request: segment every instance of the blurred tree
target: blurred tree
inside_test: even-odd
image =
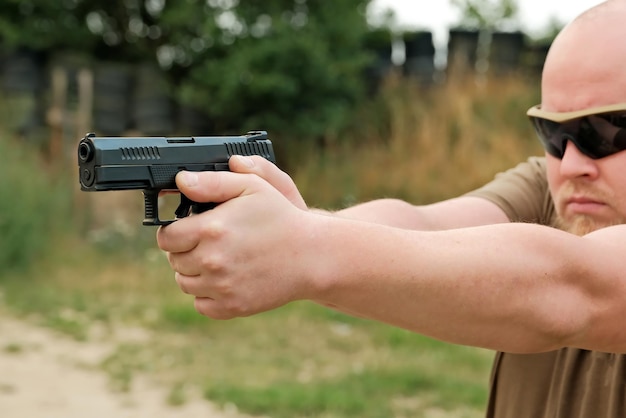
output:
[[[0,41],[6,45],[27,47],[40,50],[63,49],[85,52],[97,59],[130,63],[152,61],[166,71],[179,101],[203,109],[213,119],[216,130],[264,129],[316,138],[338,131],[351,109],[364,95],[363,70],[371,58],[363,46],[368,29],[365,11],[370,0],[343,0],[332,4],[317,0],[5,0],[0,5]]]
[[[171,47],[162,47],[160,56],[162,65],[176,64],[187,73],[181,80],[180,94],[183,101],[206,109],[221,129],[266,129],[275,132],[287,132],[303,137],[320,137],[339,130],[351,109],[364,94],[364,81],[362,75],[369,58],[363,46],[368,29],[364,10],[370,0],[346,0],[330,5],[320,0],[278,0],[258,1],[210,0],[206,3],[204,15],[196,25],[188,25],[188,30],[173,33]],[[181,19],[180,10],[173,10],[163,17],[169,21]]]
[[[35,50],[43,50],[54,48],[86,49],[91,47],[96,39],[86,26],[83,18],[86,2],[79,0],[63,0],[59,1],[37,0],[3,0],[0,4],[0,41],[7,49],[24,47]]]
[[[459,9],[461,13],[461,26],[469,28],[485,30],[497,30],[502,29],[515,22],[519,9],[516,0],[450,0],[451,5]]]

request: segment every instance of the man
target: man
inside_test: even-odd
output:
[[[626,125],[626,41],[626,0],[609,0],[581,15],[557,36],[546,60],[542,81],[542,105],[528,111],[546,150],[545,158],[534,158],[497,177],[492,183],[461,197],[420,207],[389,198],[362,204],[331,214],[307,209],[291,178],[261,158],[232,157],[232,173],[180,173],[177,181],[181,191],[194,200],[224,202],[215,210],[182,220],[157,231],[158,245],[166,252],[181,290],[195,296],[195,307],[201,314],[220,319],[251,315],[297,300],[311,300],[348,313],[381,321],[446,341],[497,350],[488,417],[626,417],[626,365],[622,353],[626,351],[626,241],[626,157],[623,138]]]

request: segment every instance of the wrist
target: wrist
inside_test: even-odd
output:
[[[337,284],[337,280],[341,276],[340,272],[342,255],[336,248],[341,243],[336,231],[342,227],[340,219],[332,216],[332,212],[317,210],[310,210],[306,215],[307,221],[300,230],[302,238],[302,245],[303,251],[297,253],[296,268],[300,268],[303,285],[303,292],[302,299],[317,301],[332,293]]]

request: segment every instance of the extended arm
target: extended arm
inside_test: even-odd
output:
[[[624,227],[612,227],[581,238],[549,228],[528,224],[500,224],[432,232],[410,230],[396,226],[454,227],[431,214],[420,220],[419,209],[393,201],[381,201],[341,212],[336,217],[307,211],[285,176],[272,186],[257,175],[229,173],[200,173],[178,179],[180,189],[197,201],[207,200],[225,202],[213,211],[182,220],[158,231],[159,246],[167,252],[179,285],[184,291],[196,296],[196,310],[216,319],[250,315],[303,299],[313,300],[351,314],[372,318],[447,341],[516,352],[544,351],[563,346],[573,346],[610,351],[626,351],[626,333],[619,324],[626,313],[626,290],[621,277]],[[468,204],[479,204],[480,199],[450,201],[439,209],[453,213]],[[409,223],[382,225],[391,212],[408,214]],[[492,222],[504,222],[503,214],[492,208]],[[490,219],[481,219],[477,224],[487,224]]]
[[[605,229],[582,238],[549,228],[530,224],[506,224],[437,232],[404,231],[359,223],[329,219],[316,221],[315,231],[327,231],[332,237],[314,246],[321,261],[309,280],[318,285],[314,299],[348,313],[369,317],[447,341],[514,352],[535,352],[570,346],[616,352],[626,350],[626,334],[620,320],[626,313],[626,291],[622,274],[624,262],[619,255],[626,246],[623,226]]]

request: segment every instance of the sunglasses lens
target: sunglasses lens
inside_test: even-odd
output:
[[[571,142],[583,153],[593,159],[602,158],[626,150],[626,114],[607,113],[587,116],[561,123],[537,117],[530,117],[538,137],[544,148],[549,154],[560,159],[563,157],[567,143]]]
[[[540,141],[545,150],[551,155],[560,159],[563,157],[565,146],[567,140],[563,140],[562,135],[561,123],[554,122],[546,119],[536,117],[532,117],[531,120]]]

